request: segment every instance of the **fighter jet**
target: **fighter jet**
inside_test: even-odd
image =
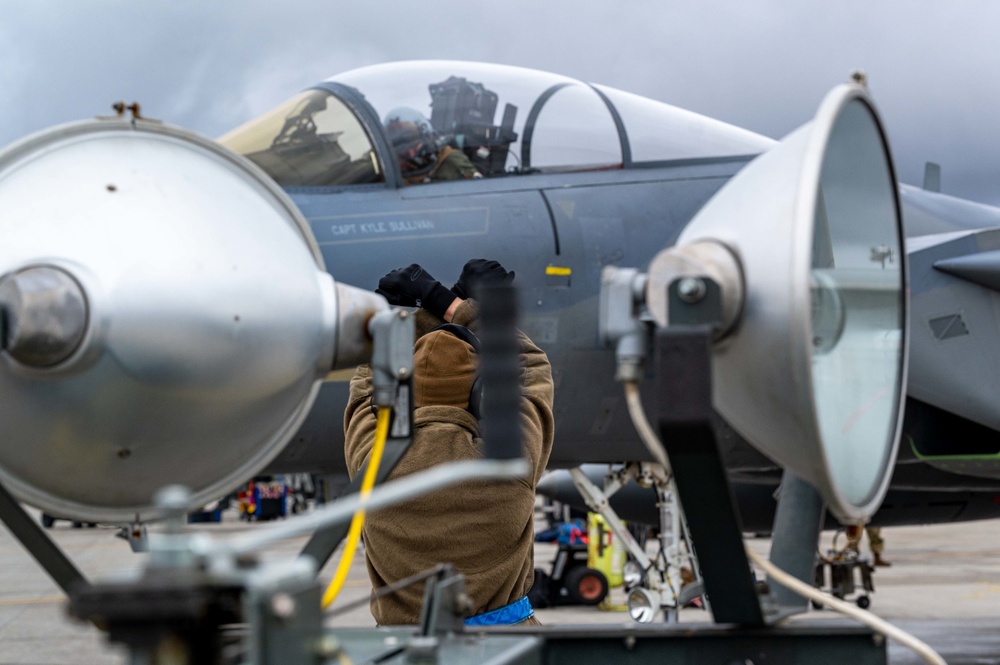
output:
[[[240,241],[197,220],[222,203],[220,185],[156,152],[157,179],[199,184],[189,211],[169,212],[163,201],[143,227],[92,211],[133,202],[109,174],[99,188],[101,201],[44,198],[21,185],[6,187],[8,209],[35,213],[29,234],[27,221],[11,230],[1,261],[8,276],[0,293],[7,328],[3,344],[12,364],[5,389],[25,402],[8,401],[25,440],[50,441],[53,466],[37,470],[38,449],[12,446],[17,471],[30,467],[43,476],[14,489],[60,515],[94,520],[131,518],[138,510],[93,508],[90,479],[122,487],[110,492],[121,505],[148,505],[145,486],[167,476],[215,492],[259,470],[342,473],[342,420],[350,369],[329,374],[315,397],[312,376],[298,377],[285,400],[297,407],[263,428],[261,407],[206,401],[203,385],[182,389],[186,381],[212,371],[230,389],[247,385],[225,369],[219,350],[244,343],[246,352],[275,360],[254,372],[270,373],[284,357],[247,335],[248,315],[287,306],[319,326],[337,306],[324,285],[320,315],[310,300],[290,298],[276,278],[271,301],[251,297],[245,305],[189,299],[208,283],[270,275],[292,260],[312,264],[302,278],[316,292],[314,269],[339,286],[351,284],[370,295],[386,271],[415,262],[449,285],[469,258],[492,257],[517,274],[521,328],[548,353],[555,374],[557,431],[551,466],[649,460],[614,377],[615,354],[598,332],[602,271],[611,266],[646,269],[661,250],[673,246],[711,200],[761,157],[774,154],[780,142],[673,106],[603,86],[527,69],[474,63],[431,61],[382,65],[355,70],[322,82],[221,138],[221,144],[243,155],[238,172],[277,191],[267,203],[297,229],[287,258],[246,219]],[[911,273],[911,355],[904,435],[890,489],[935,492],[906,498],[902,521],[949,520],[992,513],[999,468],[993,340],[998,333],[992,310],[1000,210],[907,186],[899,186]],[[774,486],[782,469],[721,417],[715,424],[733,480]],[[23,289],[54,280],[67,317],[55,353],[44,334],[25,340],[17,321],[43,305]],[[68,150],[76,135],[105,139],[100,126],[86,126],[26,140],[5,152],[12,170],[65,139]],[[148,323],[154,313],[179,321],[185,304],[206,306],[214,314],[232,308],[229,318],[191,324],[189,334],[145,348],[168,331]],[[175,461],[178,440],[197,452],[212,443],[192,436],[198,422],[233,444],[218,445],[217,474]],[[57,159],[112,172],[123,163],[110,144],[96,155],[68,152]],[[157,250],[156,269],[121,261],[131,240]],[[902,266],[903,251],[878,244],[863,259],[880,267]],[[110,243],[67,223],[82,210],[104,225]],[[132,405],[130,418],[116,422],[97,415],[124,399]],[[39,200],[58,207],[42,216],[55,230],[38,233]],[[178,389],[177,403],[158,405],[161,383]],[[132,127],[172,136],[172,129],[134,118]],[[128,323],[95,312],[117,300]],[[39,192],[65,171],[56,163],[40,177]],[[56,406],[78,420],[30,417]],[[188,348],[186,340],[222,334],[217,343]],[[176,369],[195,350],[203,360],[179,375]],[[141,288],[171,296],[155,306]],[[146,454],[150,477],[135,474]],[[753,212],[753,197],[747,199],[737,217]],[[183,237],[197,233],[197,256]],[[297,340],[279,335],[291,354]],[[99,383],[118,371],[122,383]],[[73,484],[73,500],[64,500],[66,482]],[[87,251],[84,259],[50,259]],[[68,392],[53,402],[52,385]]]
[[[215,142],[138,116],[89,121],[45,131],[0,151],[0,209],[8,211],[0,260],[0,389],[9,436],[0,461],[0,512],[64,589],[80,578],[37,534],[15,497],[59,516],[124,524],[169,517],[167,561],[185,511],[266,467],[336,471],[341,467],[341,424],[348,372],[360,361],[373,363],[377,406],[406,409],[413,319],[372,292],[384,272],[415,261],[448,284],[470,257],[495,258],[518,275],[520,326],[549,354],[555,372],[557,429],[552,465],[653,460],[671,466],[716,622],[762,625],[771,620],[751,578],[726,477],[781,488],[771,560],[801,580],[810,578],[823,505],[843,523],[868,521],[891,488],[935,490],[954,504],[996,489],[990,355],[997,211],[897,185],[884,130],[862,76],[830,90],[812,121],[779,142],[612,88],[522,69],[450,61],[368,67],[321,83]],[[443,469],[441,482],[518,475],[524,467],[486,426],[486,449],[497,457]],[[389,502],[440,481],[422,476],[376,490],[370,502]],[[633,605],[646,619],[669,598],[655,585]],[[293,576],[324,559],[312,546],[316,533]],[[641,422],[643,411],[657,414],[662,446]],[[351,499],[318,516],[343,524]],[[382,427],[406,441],[408,417]],[[775,597],[779,607],[794,611],[800,600]],[[940,520],[968,517],[970,511],[951,509]],[[914,221],[904,250],[903,215]],[[485,316],[503,296],[483,298]],[[964,366],[976,353],[980,377]],[[636,406],[644,377],[651,388]]]
[[[604,266],[647,266],[657,252],[673,243],[704,204],[753,159],[777,145],[773,139],[666,104],[605,86],[529,69],[468,62],[418,61],[364,67],[325,80],[220,138],[221,143],[246,156],[285,189],[307,219],[333,278],[373,290],[385,272],[417,261],[447,286],[457,278],[466,259],[489,256],[516,273],[521,296],[521,327],[549,354],[556,381],[556,440],[550,464],[554,467],[650,458],[627,415],[620,387],[613,380],[614,353],[598,337],[598,291]],[[899,184],[911,281],[911,354],[903,438],[883,519],[892,524],[996,516],[993,495],[1000,490],[1000,368],[994,351],[1000,330],[995,311],[1000,280],[1000,210],[933,191]],[[307,420],[270,469],[337,473],[343,471],[341,414],[346,400],[348,372],[329,375]],[[781,468],[749,445],[720,418],[718,427],[732,479],[770,487],[778,482]],[[435,165],[445,151],[459,151],[476,170],[472,177],[438,178]],[[904,261],[887,250],[881,261]]]

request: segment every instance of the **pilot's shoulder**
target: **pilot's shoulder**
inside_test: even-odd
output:
[[[475,167],[467,156],[461,150],[446,146],[442,154],[439,158],[442,162],[438,170],[443,179],[473,179],[482,178],[481,174]],[[446,169],[447,175],[441,172]]]

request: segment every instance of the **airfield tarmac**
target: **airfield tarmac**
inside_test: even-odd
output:
[[[1000,664],[1000,520],[973,523],[884,529],[886,556],[894,565],[876,570],[871,610],[933,646],[950,665]],[[101,632],[67,616],[65,596],[7,531],[0,528],[0,664],[117,664],[128,662],[125,650],[107,643]],[[89,580],[101,580],[139,569],[146,555],[136,554],[108,528],[74,529],[63,521],[48,531]],[[631,621],[623,611],[604,611],[590,607],[571,607],[536,611],[543,624],[619,624]],[[358,552],[345,587],[334,607],[368,596],[369,588],[362,552]],[[193,527],[219,538],[255,527],[238,521],[233,511],[228,511],[222,524],[198,525]],[[374,626],[366,604],[331,620],[331,626]],[[272,560],[297,554],[305,539],[290,540],[261,553],[261,559]],[[915,665],[924,661],[908,650],[890,642],[889,660],[892,665]],[[555,549],[551,544],[537,544],[536,565],[548,567]],[[703,611],[691,609],[682,611],[681,622],[702,622],[710,620]],[[803,619],[813,621],[833,620],[831,613],[812,611]],[[770,540],[759,538],[750,540],[756,550],[766,554]],[[339,552],[321,574],[330,580]],[[623,602],[620,591],[613,592],[611,602]],[[830,545],[830,534],[824,534],[823,549]]]

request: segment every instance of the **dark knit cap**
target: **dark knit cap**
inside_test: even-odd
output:
[[[470,393],[476,377],[477,363],[476,353],[472,346],[445,330],[431,332],[419,338],[415,344],[413,385],[414,389],[414,403],[416,407],[439,405],[468,409]]]

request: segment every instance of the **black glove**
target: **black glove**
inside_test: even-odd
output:
[[[441,319],[456,296],[436,280],[418,264],[411,264],[410,266],[392,271],[380,279],[376,292],[386,298],[390,305],[401,306],[420,306]]]
[[[506,270],[496,260],[474,259],[467,262],[463,268],[462,274],[451,290],[456,296],[464,300],[474,296],[474,290],[482,286],[493,286],[510,284],[515,276],[515,272]]]

